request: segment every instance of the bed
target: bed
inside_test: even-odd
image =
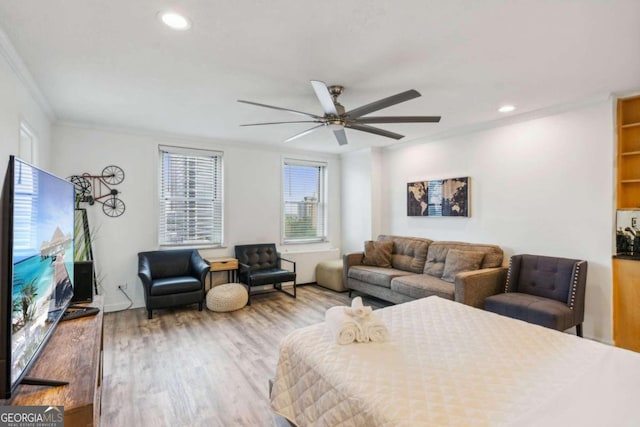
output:
[[[620,349],[495,314],[434,296],[374,311],[388,326],[391,339],[384,343],[338,345],[323,323],[292,331],[282,342],[271,397],[272,410],[298,426],[563,426],[640,425],[640,354]]]

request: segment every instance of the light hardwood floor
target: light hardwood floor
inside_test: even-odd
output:
[[[273,421],[268,395],[268,379],[274,377],[280,340],[295,329],[323,321],[325,310],[333,305],[350,305],[347,293],[338,293],[312,285],[298,287],[298,297],[294,299],[277,292],[252,297],[252,305],[231,313],[198,312],[196,306],[154,311],[154,319],[148,320],[145,308],[106,314],[104,324],[104,366],[101,426],[270,426]],[[380,302],[366,300],[367,304],[376,305]]]

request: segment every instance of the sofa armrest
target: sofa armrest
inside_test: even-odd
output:
[[[149,293],[152,281],[150,265],[148,258],[144,255],[139,254],[138,271],[138,275],[144,287],[146,293]]]
[[[348,271],[351,266],[358,265],[362,265],[362,261],[364,257],[364,252],[355,252],[351,253],[343,254],[343,269],[342,273],[343,277],[343,286],[348,287],[348,283],[347,279],[348,275]]]
[[[201,257],[197,251],[194,251],[191,256],[190,261],[190,274],[198,279],[204,288],[206,279],[206,275],[210,272],[210,267],[208,263]]]
[[[455,278],[455,301],[479,308],[483,309],[485,298],[500,293],[504,288],[508,271],[508,267],[496,267],[464,272],[457,274]]]

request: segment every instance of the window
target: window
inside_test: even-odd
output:
[[[25,122],[20,122],[19,143],[19,157],[27,162],[35,164],[36,162],[35,154],[36,146],[36,139],[34,134],[29,127]]]
[[[301,243],[325,241],[327,237],[326,216],[327,209],[325,189],[326,185],[326,164],[322,163],[285,159],[283,169],[283,243]]]
[[[223,237],[223,222],[222,153],[202,150],[192,150],[160,146],[160,195],[159,244],[166,246],[186,245],[193,246],[221,246]]]

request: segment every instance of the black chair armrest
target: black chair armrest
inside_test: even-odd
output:
[[[296,262],[291,260],[280,257],[278,257],[278,264],[280,264],[280,261],[285,261],[291,263],[293,266],[293,272],[296,272]]]
[[[147,257],[139,254],[138,275],[142,282],[146,290],[148,293],[151,286],[152,280],[151,271],[149,261]]]
[[[208,263],[199,255],[195,249],[191,256],[190,261],[190,266],[191,274],[195,277],[197,277],[200,282],[204,285],[206,276],[209,271],[210,267]]]
[[[239,269],[242,272],[246,271],[250,271],[251,269],[251,268],[248,264],[240,263],[240,262],[238,263]]]

